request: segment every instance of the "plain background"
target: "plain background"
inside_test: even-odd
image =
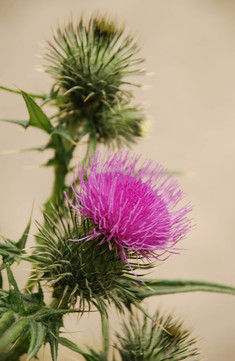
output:
[[[150,124],[149,135],[132,149],[183,173],[179,178],[183,188],[194,204],[194,217],[197,227],[181,245],[183,249],[180,255],[173,256],[154,271],[153,277],[199,279],[234,284],[235,267],[234,263],[235,245],[234,235],[235,213],[234,171],[235,151],[234,139],[235,135],[235,1],[211,0],[71,0],[0,0],[0,84],[7,86],[16,86],[30,92],[49,91],[50,81],[48,76],[35,70],[43,61],[35,55],[44,53],[41,45],[51,36],[52,30],[72,14],[76,20],[83,13],[87,16],[97,10],[116,17],[121,22],[126,21],[128,31],[135,33],[142,50],[141,55],[146,58],[145,66],[150,74],[142,79],[145,87],[136,91],[136,101],[145,105]],[[164,310],[174,311],[200,339],[203,360],[224,361],[233,361],[235,353],[234,337],[235,333],[235,300],[232,296],[200,293],[155,297],[145,303],[152,312],[158,307]],[[49,195],[52,182],[52,169],[38,167],[48,159],[49,154],[24,153],[20,154],[1,154],[0,199],[0,232],[14,239],[20,236],[28,219],[33,201],[35,218],[40,219],[40,207]],[[16,126],[0,123],[0,152],[43,144],[47,138],[39,131],[30,129],[26,132]],[[76,316],[68,316],[64,331],[73,333],[64,334],[81,345],[88,343],[98,348],[100,344],[98,314],[80,319]],[[27,114],[22,99],[17,96],[0,92],[0,117],[27,119]],[[79,355],[61,348],[59,360],[80,360]],[[17,277],[22,287],[29,265],[18,268]],[[40,353],[40,360],[50,360],[48,349]],[[121,316],[113,314],[113,325],[119,322]]]

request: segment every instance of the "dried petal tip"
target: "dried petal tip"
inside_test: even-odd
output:
[[[84,217],[90,220],[95,225],[86,241],[99,237],[99,244],[108,242],[110,249],[118,249],[123,262],[127,262],[128,257],[136,256],[149,259],[153,257],[161,260],[165,259],[172,253],[176,253],[175,244],[181,240],[192,227],[188,215],[191,211],[191,204],[180,204],[184,196],[177,181],[171,175],[167,175],[164,167],[151,161],[144,161],[139,167],[137,164],[141,158],[128,152],[109,153],[105,158],[97,152],[87,171],[80,163],[78,170],[78,179],[80,184],[78,187],[75,180],[72,188],[76,202],[75,206],[69,199],[70,205]]]

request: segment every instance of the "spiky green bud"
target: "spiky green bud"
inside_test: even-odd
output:
[[[58,121],[77,131],[95,135],[100,142],[109,143],[116,140],[119,144],[122,141],[131,142],[141,135],[141,124],[144,120],[141,112],[130,104],[132,97],[132,92],[127,89],[130,85],[136,85],[126,80],[128,76],[141,74],[139,66],[144,60],[137,57],[138,47],[132,36],[125,36],[123,27],[119,27],[112,21],[100,16],[94,16],[87,23],[82,17],[77,26],[72,21],[63,29],[58,29],[53,41],[49,43],[46,58],[47,62],[46,71],[51,74],[55,81],[52,89],[51,96],[59,110]]]
[[[88,220],[83,220],[77,215],[75,215],[73,210],[67,206],[55,208],[51,219],[47,214],[44,214],[45,221],[43,226],[39,226],[39,234],[37,237],[41,239],[41,243],[37,246],[34,258],[34,269],[39,279],[46,281],[53,289],[53,296],[58,299],[63,303],[65,302],[70,305],[74,305],[78,299],[79,307],[84,310],[92,305],[105,312],[107,303],[113,302],[119,310],[123,309],[124,303],[127,307],[132,303],[137,301],[137,290],[141,281],[134,276],[128,265],[122,261],[118,249],[110,250],[107,242],[99,244],[103,239],[100,237],[86,242],[86,237],[94,227]],[[133,269],[144,268],[145,264],[139,265],[134,262],[130,261]],[[83,239],[77,242],[71,241],[70,239]],[[149,263],[146,268],[150,267]]]
[[[155,323],[145,316],[141,317],[131,315],[130,318],[129,323],[123,323],[123,334],[116,334],[120,342],[114,346],[118,349],[122,361],[161,361],[170,360],[175,361],[181,360],[198,355],[198,351],[195,345],[196,340],[190,337],[190,332],[183,329],[181,321],[174,320],[171,315],[164,316],[157,312],[153,318],[157,322]],[[191,360],[196,360],[196,358]]]

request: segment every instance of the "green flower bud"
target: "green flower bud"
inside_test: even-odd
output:
[[[139,66],[144,60],[135,56],[139,49],[132,36],[124,36],[124,28],[117,26],[114,22],[103,17],[94,16],[87,22],[82,18],[76,27],[71,21],[64,29],[58,29],[52,42],[48,43],[47,53],[45,57],[47,61],[46,71],[51,74],[55,81],[52,88],[51,97],[54,103],[59,109],[57,120],[59,124],[63,124],[78,134],[90,134],[96,137],[99,142],[108,143],[115,141],[119,143],[133,142],[137,138],[141,136],[141,124],[143,120],[142,112],[130,105],[133,96],[131,91],[127,89],[130,85],[137,85],[127,81],[127,77],[140,74],[142,71]]]
[[[170,315],[162,316],[158,311],[153,317],[156,322],[144,316],[140,318],[136,315],[131,314],[129,323],[123,323],[123,334],[116,334],[120,342],[114,346],[119,350],[122,361],[163,361],[168,360],[177,361],[199,355],[198,349],[195,347],[196,339],[190,338],[190,332],[183,329],[181,321],[173,320],[175,319]]]
[[[86,241],[87,237],[94,226],[87,220],[82,219],[77,215],[75,215],[73,210],[67,206],[64,206],[53,210],[52,218],[44,214],[45,221],[43,226],[38,225],[39,231],[38,238],[40,242],[36,247],[34,254],[34,276],[43,281],[53,288],[53,296],[59,300],[59,302],[73,305],[79,300],[79,307],[84,310],[93,306],[105,312],[107,304],[113,302],[121,312],[124,305],[128,306],[137,300],[137,292],[140,282],[133,274],[129,266],[122,262],[118,249],[110,250],[107,242],[99,244],[102,240],[100,236],[92,240]],[[134,260],[130,262],[133,269],[147,268],[151,265],[137,264]],[[74,242],[70,240],[81,238],[80,242]]]

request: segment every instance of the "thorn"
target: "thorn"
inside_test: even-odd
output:
[[[151,77],[156,75],[156,73],[154,72],[146,72],[146,76],[147,76]]]
[[[164,331],[171,336],[174,336],[172,334],[159,323],[155,320],[153,320],[156,325]]]
[[[0,154],[1,155],[5,155],[14,154],[22,152],[22,150],[20,149],[14,149],[12,150],[1,151]]]

